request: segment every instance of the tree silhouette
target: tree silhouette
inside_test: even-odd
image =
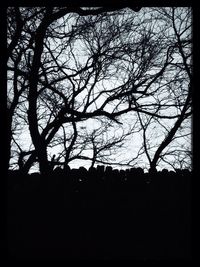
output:
[[[173,104],[168,105],[165,99],[176,86],[172,87],[174,73],[186,71],[190,80],[191,74],[189,59],[191,56],[189,46],[190,40],[186,38],[182,40],[181,34],[185,34],[190,30],[184,22],[180,33],[176,28],[176,9],[170,9],[173,15],[170,22],[165,13],[168,9],[138,8],[127,8],[122,6],[114,8],[88,8],[56,7],[40,8],[8,8],[8,29],[9,33],[8,62],[9,79],[13,86],[9,84],[8,109],[9,120],[8,129],[8,147],[15,145],[19,158],[20,167],[26,174],[34,162],[38,161],[41,173],[48,173],[50,169],[49,148],[60,143],[64,143],[65,164],[69,162],[71,152],[77,146],[78,138],[77,125],[81,122],[85,122],[90,118],[105,118],[116,124],[123,125],[125,116],[129,113],[140,119],[133,129],[134,132],[143,131],[144,127],[143,116],[152,117],[153,122],[164,120],[171,121],[177,119],[177,122],[169,136],[158,150],[153,160],[154,169],[162,152],[170,143],[183,121],[190,116],[191,93],[181,114],[178,110],[184,104],[185,98],[179,106],[175,104],[175,100],[181,100],[175,94],[169,97]],[[31,145],[28,151],[23,151],[18,141],[17,130],[14,136],[14,125],[22,125],[22,120],[30,132]],[[93,151],[103,151],[100,142],[93,141],[94,132],[90,137],[90,141],[93,146]],[[189,12],[177,9],[180,14],[178,15],[183,22],[190,16]],[[73,128],[70,143],[65,138],[67,130]],[[113,140],[109,145],[105,144],[104,148],[111,148],[117,143]],[[182,63],[177,62],[177,53],[182,59]],[[169,113],[170,105],[174,107],[174,112]],[[157,13],[161,14],[159,20],[155,19]],[[166,36],[172,29],[174,34]],[[70,160],[80,157],[84,158],[82,154]],[[147,154],[147,148],[142,152]],[[184,84],[179,78],[179,83]],[[83,144],[82,149],[87,148]],[[191,84],[188,88],[192,88]]]
[[[155,17],[158,11],[160,15],[158,19],[162,20],[166,19],[170,21],[173,26],[170,30],[170,36],[166,34],[168,38],[169,45],[173,50],[171,57],[177,59],[171,62],[166,71],[162,76],[163,81],[159,86],[168,90],[165,92],[160,90],[160,94],[162,92],[164,97],[157,99],[157,107],[156,114],[161,113],[164,108],[166,114],[167,110],[175,109],[178,115],[177,119],[166,125],[162,119],[156,118],[155,116],[141,115],[138,111],[138,116],[142,127],[143,135],[143,150],[148,159],[151,171],[155,171],[159,161],[164,161],[174,168],[183,167],[183,158],[186,157],[185,165],[189,167],[191,163],[190,156],[188,158],[188,152],[190,149],[191,140],[187,138],[191,135],[191,127],[192,103],[192,71],[191,58],[192,54],[191,49],[191,10],[179,9],[173,8],[168,9],[160,8],[156,10]],[[155,132],[156,125],[160,125],[163,129],[163,132],[160,143],[156,144],[154,152],[152,153],[153,143],[150,136],[150,132]],[[167,92],[169,92],[167,101],[165,101],[166,105],[161,102],[166,99]],[[178,139],[183,138],[182,143],[178,144]],[[170,143],[175,143],[171,148],[169,147]],[[174,160],[169,161],[168,158],[174,157]],[[167,73],[168,77],[164,78]],[[173,78],[171,78],[172,72],[173,74]],[[184,137],[187,142],[184,142]]]

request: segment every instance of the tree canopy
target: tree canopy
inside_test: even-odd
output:
[[[71,164],[77,160],[91,162],[91,167],[98,163],[122,166],[140,166],[144,168],[154,170],[158,167],[179,168],[191,168],[191,135],[192,97],[192,9],[187,7],[149,8],[130,7],[112,8],[103,7],[97,8],[69,7],[8,7],[7,12],[7,97],[8,136],[7,145],[9,151],[7,160],[8,168],[17,168],[26,173],[38,162],[40,173],[47,173],[50,169],[50,163],[53,157],[55,165]]]

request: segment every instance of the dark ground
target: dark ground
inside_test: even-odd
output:
[[[76,171],[66,174],[56,172],[45,178],[37,174],[25,176],[11,173],[8,178],[7,211],[7,236],[9,259],[100,259],[165,260],[181,259],[186,260],[191,258],[191,204],[190,187],[191,173],[159,173],[154,175],[142,174],[135,177],[133,173],[125,174],[110,173],[109,175],[104,172],[98,173],[81,173]]]

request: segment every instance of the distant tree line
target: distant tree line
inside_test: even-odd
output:
[[[24,192],[42,190],[41,193],[45,193],[46,187],[51,192],[52,190],[58,193],[63,191],[63,196],[68,195],[70,191],[75,193],[79,193],[83,192],[88,193],[93,191],[96,195],[99,191],[102,197],[105,194],[110,194],[113,192],[134,192],[140,195],[140,190],[143,191],[152,187],[161,185],[162,195],[164,191],[169,190],[168,186],[173,190],[168,192],[168,197],[172,197],[171,192],[176,190],[176,198],[179,194],[178,191],[185,189],[188,193],[184,195],[189,198],[190,186],[190,178],[192,174],[188,169],[178,169],[176,171],[168,171],[167,169],[157,172],[151,172],[144,173],[144,171],[141,167],[122,170],[114,169],[110,166],[97,165],[97,168],[91,166],[88,170],[84,167],[80,167],[77,169],[71,168],[65,164],[64,168],[56,167],[55,169],[48,173],[48,178],[37,172],[29,174],[24,174],[19,171],[21,170],[9,170],[8,189],[10,191],[18,191]],[[146,194],[142,196],[146,199]]]

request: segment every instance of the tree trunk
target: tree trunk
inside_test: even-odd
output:
[[[30,76],[29,83],[30,84],[29,93],[28,99],[29,103],[28,117],[30,134],[36,151],[36,154],[38,157],[40,173],[43,175],[45,175],[50,171],[50,167],[48,163],[47,152],[47,146],[45,140],[45,138],[40,135],[37,114],[37,99],[38,95],[37,91],[38,79],[38,75],[41,63],[41,57],[43,50],[43,42],[48,25],[46,20],[44,17],[44,19],[38,28],[38,29],[35,36],[35,48]]]
[[[50,165],[48,161],[46,146],[45,148],[44,146],[38,154],[39,165],[40,173],[43,175],[48,175],[51,171]]]
[[[169,132],[165,139],[158,148],[150,165],[150,169],[152,169],[152,171],[156,170],[157,163],[163,150],[171,143],[175,135],[185,118],[185,115],[190,101],[191,93],[190,88],[188,94],[186,101],[182,110],[180,116],[175,123],[173,127]]]
[[[21,168],[21,173],[25,174],[29,174],[28,173],[33,164],[36,160],[36,153],[34,150],[28,159],[24,164],[22,170]]]
[[[12,133],[10,128],[8,126],[7,135],[7,153],[6,166],[7,164],[6,169],[8,170],[10,165],[11,151],[11,137]]]
[[[9,167],[9,166],[11,154],[11,148],[12,132],[12,116],[10,114],[9,110],[7,110],[7,158],[6,162],[7,166],[6,167],[8,171]]]

